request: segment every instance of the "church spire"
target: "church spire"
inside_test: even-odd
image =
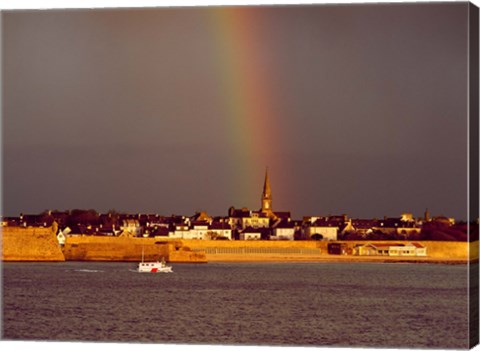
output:
[[[271,199],[271,191],[269,179],[268,174],[268,166],[266,169],[265,175],[265,179],[264,184],[262,197]]]
[[[262,200],[261,204],[262,204],[261,210],[262,212],[271,213],[272,209],[272,200],[270,184],[268,173],[268,167],[267,167],[265,175],[264,188],[263,186]]]

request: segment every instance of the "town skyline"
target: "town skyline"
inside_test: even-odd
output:
[[[264,168],[269,167],[276,208],[291,211],[293,216],[344,213],[360,218],[396,216],[406,211],[420,215],[428,208],[431,213],[467,220],[467,70],[468,54],[465,3],[442,4],[364,5],[347,6],[292,6],[79,10],[3,11],[4,106],[2,140],[3,162],[2,215],[7,216],[57,209],[93,208],[100,212],[193,213],[200,210],[221,215],[231,206],[257,209]]]

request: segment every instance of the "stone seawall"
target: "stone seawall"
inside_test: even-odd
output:
[[[195,252],[183,247],[181,242],[171,241],[162,241],[151,238],[135,238],[113,237],[85,236],[80,236],[76,237],[68,237],[64,247],[63,252],[67,261],[132,261],[139,262],[142,258],[142,250],[145,261],[157,261],[163,258],[169,262],[179,262],[202,263],[207,262],[205,254],[201,252]]]
[[[355,261],[403,261],[464,263],[470,260],[478,260],[478,241],[472,243],[460,242],[416,241],[427,248],[427,257],[372,256],[334,255],[328,254],[328,242],[324,241],[215,241],[193,240],[183,240],[183,245],[187,246],[194,251],[198,250],[205,251],[208,262],[219,261],[303,261],[338,261],[342,262]],[[394,243],[390,241],[335,241],[346,244],[349,248],[369,243]]]
[[[29,227],[25,228],[19,227],[1,227],[2,247],[2,261],[64,261],[65,259],[60,248],[56,237],[51,228]]]
[[[51,228],[36,228],[2,227],[3,261],[141,261],[143,248],[145,261],[160,260],[163,256],[168,262],[199,263],[229,261],[243,262],[268,261],[326,261],[330,262],[337,261],[341,262],[358,261],[395,261],[442,262],[461,263],[471,261],[478,261],[478,241],[472,243],[460,242],[416,241],[427,247],[427,257],[370,256],[334,255],[329,255],[327,248],[328,242],[318,241],[219,241],[197,240],[173,240],[154,238],[133,238],[88,236],[68,237],[65,246],[61,250]],[[336,241],[345,244],[351,248],[358,244],[375,243],[393,243],[388,241]]]

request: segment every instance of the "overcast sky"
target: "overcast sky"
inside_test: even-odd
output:
[[[420,217],[427,207],[433,215],[445,215],[466,220],[467,202],[467,2],[451,4],[337,5],[213,8],[23,11],[3,12],[3,115],[3,214],[38,213],[46,209],[88,209],[190,215],[201,209],[213,215],[226,215],[229,206],[259,209],[265,168],[269,168],[274,210],[292,211],[293,216],[343,214],[361,218],[397,216],[406,211]]]

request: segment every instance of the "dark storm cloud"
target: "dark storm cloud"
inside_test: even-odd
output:
[[[231,117],[223,105],[218,50],[211,19],[213,9],[184,8],[174,9],[14,12],[3,13],[3,90],[4,214],[12,215],[49,209],[94,208],[102,212],[111,209],[133,212],[185,213],[203,209],[214,214],[224,214],[230,205],[258,208],[264,169],[254,169],[258,182],[258,197],[233,198],[231,134],[227,127]],[[293,211],[295,216],[346,213],[353,216],[374,217],[397,215],[405,211],[420,215],[427,206],[432,212],[466,219],[467,183],[467,3],[450,4],[262,7],[255,10],[255,19],[260,22],[249,46],[262,48],[260,62],[268,66],[276,135],[270,139],[278,144],[257,152],[260,159],[269,165],[275,209]],[[262,145],[253,134],[244,138],[253,145]]]

